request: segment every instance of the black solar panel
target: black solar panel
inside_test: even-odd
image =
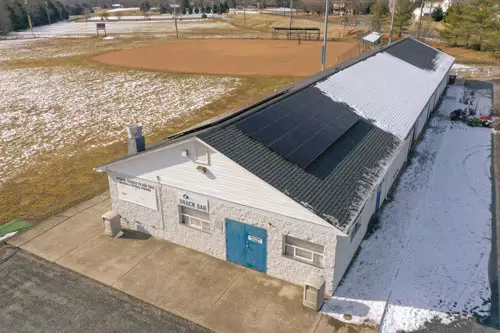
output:
[[[306,168],[311,163],[356,123],[360,119],[347,104],[336,102],[322,94],[317,88],[311,87],[269,107],[239,122],[236,126],[248,135],[252,137],[287,159],[301,167]]]

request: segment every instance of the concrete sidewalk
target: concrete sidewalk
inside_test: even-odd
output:
[[[124,237],[116,239],[104,235],[101,215],[111,209],[110,196],[104,194],[93,198],[49,219],[38,224],[32,229],[12,239],[9,243],[42,258],[65,267],[206,327],[219,332],[376,332],[370,328],[349,328],[302,306],[302,288],[286,282],[163,240],[155,239],[133,231],[126,232]]]

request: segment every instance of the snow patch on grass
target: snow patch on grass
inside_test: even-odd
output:
[[[10,33],[8,37],[13,38],[22,38],[45,37],[49,38],[64,37],[96,36],[96,22],[59,22],[54,24],[41,26],[33,28],[33,34],[29,29]],[[165,21],[117,21],[106,21],[106,31],[108,35],[123,34],[129,33],[137,35],[143,33],[175,33],[175,26],[173,20]],[[198,21],[178,21],[178,27],[179,31],[184,31],[192,29],[214,29],[219,28],[232,29],[233,27],[229,23],[221,22]],[[97,22],[101,22],[99,17]]]
[[[133,71],[122,71],[110,72],[102,69],[79,67],[58,67],[54,68],[41,68],[19,69],[0,68],[0,139],[0,180],[4,181],[12,177],[26,165],[30,164],[38,153],[56,153],[61,149],[69,146],[88,147],[105,146],[118,141],[124,141],[126,137],[125,126],[133,122],[143,122],[145,135],[149,134],[156,128],[164,127],[175,118],[196,110],[219,98],[236,87],[239,81],[237,78],[201,76],[174,76],[160,73]]]

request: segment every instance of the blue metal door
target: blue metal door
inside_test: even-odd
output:
[[[227,260],[265,273],[267,269],[267,231],[264,229],[238,222],[232,220],[226,219],[226,246]]]
[[[375,213],[378,213],[380,206],[381,194],[382,186],[380,185],[377,191],[376,198],[376,202]]]

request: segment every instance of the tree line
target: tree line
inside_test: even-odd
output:
[[[492,1],[488,0],[473,0],[468,3],[454,3],[448,10],[444,17],[443,21],[444,29],[439,31],[440,37],[452,46],[462,46],[479,50],[483,50],[500,51],[500,22],[499,17],[500,11],[500,7]]]
[[[58,0],[29,0],[26,2],[23,0],[0,0],[0,34],[5,34],[15,30],[21,30],[29,28],[28,13],[31,19],[32,26],[39,26],[57,22],[68,19],[69,15],[68,7],[64,5]]]

